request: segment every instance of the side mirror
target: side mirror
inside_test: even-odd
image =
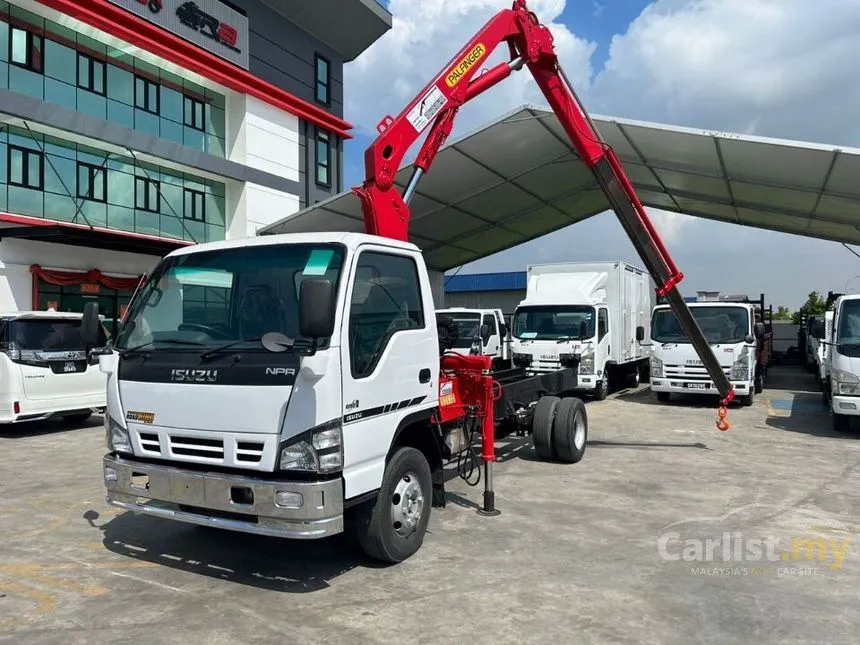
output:
[[[490,329],[488,325],[482,324],[480,328],[480,337],[484,343],[488,342],[490,335]]]
[[[99,329],[100,323],[98,309],[98,303],[94,302],[90,302],[85,305],[82,318],[80,325],[80,336],[82,344],[87,352],[98,345],[99,341]]]
[[[765,327],[764,323],[760,322],[756,322],[754,325],[754,335],[757,340],[763,337],[765,333]]]
[[[501,340],[503,341],[507,338],[508,334],[508,328],[506,324],[502,323],[499,326],[499,331]]]
[[[643,326],[637,326],[636,329],[636,338],[637,342],[640,342],[644,340],[645,336],[645,330]]]
[[[825,335],[825,322],[820,320],[816,320],[812,327],[811,332],[813,337],[817,339],[824,339]]]
[[[744,339],[744,340],[747,344],[751,344],[755,342],[756,338],[751,334],[747,334]]]
[[[304,337],[313,339],[327,337],[333,333],[335,313],[333,298],[333,286],[330,281],[320,278],[307,278],[302,281],[300,289],[299,302],[299,332]]]

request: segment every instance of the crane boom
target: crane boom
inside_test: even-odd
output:
[[[421,178],[429,169],[437,153],[452,131],[454,120],[461,106],[524,67],[528,68],[580,157],[589,168],[657,286],[657,294],[667,300],[721,396],[719,429],[728,429],[724,411],[734,397],[733,387],[677,288],[683,277],[663,244],[614,151],[600,136],[559,65],[551,33],[527,7],[526,0],[514,0],[511,8],[502,10],[488,21],[475,35],[416,96],[396,118],[385,116],[377,126],[378,137],[365,151],[366,176],[362,186],[351,189],[361,200],[366,232],[406,242],[410,218],[409,202]],[[394,180],[407,151],[429,127],[428,133],[414,163],[414,171],[403,193],[399,192]],[[502,42],[507,45],[510,59],[478,74],[482,64]]]

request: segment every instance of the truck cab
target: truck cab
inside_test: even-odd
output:
[[[693,317],[701,329],[743,404],[752,405],[755,393],[760,393],[763,386],[764,368],[759,359],[766,361],[770,352],[762,351],[761,342],[765,341],[766,331],[765,324],[756,317],[755,307],[752,303],[736,302],[705,301],[688,303]],[[716,394],[710,378],[669,305],[658,304],[652,313],[650,338],[651,346],[651,388],[661,402],[668,402],[672,394]]]
[[[828,337],[823,325],[819,325],[818,335],[827,349],[825,376],[824,386],[828,391],[834,429],[838,431],[848,430],[852,423],[852,418],[860,415],[860,294],[838,296],[833,307],[833,323]]]
[[[485,355],[491,357],[493,369],[501,369],[510,365],[510,343],[508,327],[501,309],[451,307],[436,310],[437,319],[442,316],[450,319],[457,330],[457,338],[454,342],[452,349],[456,351]]]

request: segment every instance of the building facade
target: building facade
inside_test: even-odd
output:
[[[0,310],[53,309],[76,312],[94,298],[111,325],[119,318],[141,277],[161,256],[178,246],[255,235],[258,228],[342,190],[342,151],[352,126],[343,119],[343,67],[390,29],[392,16],[375,0],[232,0],[16,0],[0,3],[0,256]]]

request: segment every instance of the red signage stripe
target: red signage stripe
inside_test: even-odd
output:
[[[257,77],[246,70],[199,47],[105,0],[38,0],[39,3],[139,47],[159,57],[174,63],[235,91],[249,95],[328,130],[345,139],[351,139],[352,124]]]

